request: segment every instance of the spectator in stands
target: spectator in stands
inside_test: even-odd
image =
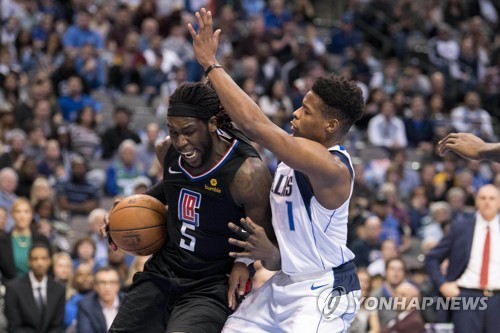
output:
[[[108,246],[108,266],[114,269],[117,273],[120,281],[120,285],[127,279],[128,275],[129,268],[126,261],[126,254],[123,250],[119,249],[115,251]]]
[[[88,95],[84,94],[83,90],[82,79],[78,76],[74,75],[69,77],[67,81],[67,95],[59,97],[58,102],[59,107],[65,122],[68,123],[74,122],[76,118],[78,113],[83,107],[87,106],[91,106],[94,110],[98,111],[100,109],[99,104],[95,101]]]
[[[423,218],[428,215],[428,207],[429,199],[426,195],[425,188],[426,187],[420,186],[413,189],[410,197],[408,210],[409,224],[411,231],[411,236],[417,236],[418,231],[421,227]]]
[[[118,309],[123,299],[123,295],[120,291],[120,280],[117,271],[110,267],[104,267],[95,272],[94,283],[94,291],[82,298],[78,304],[77,325],[77,333],[103,333],[108,331],[118,311]]]
[[[145,169],[148,173],[156,160],[155,147],[158,141],[162,139],[159,135],[160,131],[159,125],[156,123],[149,123],[146,127],[145,136],[145,140],[140,141],[144,142],[137,146],[137,155],[138,159],[143,163]]]
[[[139,49],[143,52],[151,47],[152,38],[159,35],[159,28],[158,21],[152,17],[148,17],[142,21],[140,28],[139,45]],[[146,0],[146,2],[153,2],[150,0]],[[161,36],[159,43],[161,46]],[[143,54],[147,61],[147,59],[144,53]]]
[[[434,130],[431,121],[428,119],[425,101],[422,95],[417,95],[412,98],[409,110],[410,112],[409,117],[404,120],[405,126],[405,130],[407,137],[409,148],[417,148],[425,155],[431,154],[433,151]]]
[[[115,19],[113,24],[107,36],[107,40],[115,42],[118,48],[122,48],[124,46],[126,37],[128,33],[132,31],[131,20],[131,14],[130,10],[126,4],[122,3],[116,8]]]
[[[39,176],[34,181],[30,192],[29,199],[32,205],[35,206],[38,202],[42,200],[46,200],[53,201],[54,199],[54,192],[47,178],[43,176]]]
[[[95,244],[90,237],[85,237],[77,240],[74,246],[73,255],[72,254],[73,260],[73,269],[76,270],[79,266],[83,264],[87,264],[91,267],[94,272],[97,267],[95,260],[95,255],[96,249]]]
[[[86,180],[86,175],[88,168],[83,157],[76,155],[71,158],[71,174],[69,180],[62,181],[57,184],[57,202],[60,210],[68,212],[71,216],[78,215],[87,215],[94,209],[98,207],[100,199],[99,192],[100,190]]]
[[[387,197],[383,194],[379,192],[373,200],[371,204],[370,209],[381,221],[382,230],[380,234],[379,241],[381,242],[387,239],[394,240],[397,244],[400,252],[403,253],[407,250],[410,245],[409,232],[410,230],[406,231],[402,224],[390,213],[390,208],[389,203]]]
[[[60,143],[56,140],[52,139],[48,140],[44,148],[43,155],[38,165],[38,173],[46,177],[53,183],[54,183],[67,177],[66,167],[65,162],[61,153]]]
[[[177,67],[181,67],[183,64],[182,60],[179,57],[175,52],[169,49],[162,47],[162,39],[160,35],[156,34],[150,38],[149,44],[147,48],[143,51],[143,55],[146,61],[147,65],[151,67],[160,62],[160,67],[164,74],[168,75]]]
[[[9,214],[7,220],[6,231],[10,231],[14,225],[14,221],[11,214],[11,209],[14,203],[18,198],[15,192],[18,185],[18,176],[14,169],[7,167],[0,169],[0,205],[8,210]]]
[[[73,151],[81,155],[88,160],[92,160],[99,157],[102,150],[101,138],[96,130],[98,116],[95,110],[90,106],[85,106],[80,110],[79,110],[74,123],[71,123],[68,128],[71,142],[71,147]]]
[[[185,24],[180,22],[178,24],[174,24],[171,28],[170,33],[167,38],[163,41],[162,46],[163,49],[168,49],[174,51],[180,58],[184,64],[188,64],[189,62],[194,60],[194,51],[191,42],[187,38],[188,32]]]
[[[418,233],[420,238],[425,241],[433,240],[437,244],[446,233],[447,233],[450,226],[451,218],[452,214],[451,207],[447,202],[441,201],[431,203],[429,210],[429,216],[425,217],[422,221],[422,226]]]
[[[357,273],[360,285],[362,298],[359,311],[358,311],[354,320],[351,324],[347,331],[349,333],[378,333],[380,328],[380,324],[377,309],[367,308],[368,303],[366,298],[370,296],[371,291],[371,278],[366,269],[362,268],[358,268]]]
[[[10,167],[18,171],[21,167],[22,163],[25,158],[26,140],[26,133],[19,129],[14,129],[6,133],[6,142],[9,147],[9,149],[0,156],[0,170],[6,167]]]
[[[53,200],[43,199],[38,202],[34,207],[35,230],[48,238],[51,244],[51,248],[54,252],[61,251],[71,251],[71,245],[69,239],[73,231],[70,225],[57,219],[55,213],[56,208]]]
[[[96,249],[94,257],[98,267],[103,267],[108,265],[108,249],[109,245],[106,239],[101,236],[99,230],[102,225],[104,217],[108,211],[102,208],[94,208],[88,215],[88,219],[90,234],[89,236],[94,242]]]
[[[136,95],[140,93],[142,89],[142,82],[140,73],[135,65],[135,57],[133,53],[127,52],[121,53],[121,62],[112,66],[109,70],[108,79],[108,85],[114,92],[121,93],[129,95]]]
[[[35,123],[33,123],[28,126],[27,138],[25,150],[26,155],[31,158],[35,158],[42,155],[47,139],[42,130],[42,127]],[[40,160],[35,161],[38,163]]]
[[[284,29],[285,22],[288,22],[292,20],[292,16],[290,11],[285,7],[285,2],[282,0],[271,0],[268,5],[268,7],[264,10],[265,28],[268,31],[275,33],[279,31]]]
[[[335,29],[332,31],[330,44],[328,46],[328,51],[335,55],[343,55],[347,48],[354,48],[361,44],[363,37],[361,33],[354,27],[354,16],[350,13],[344,13],[341,18],[341,24],[340,29]]]
[[[69,27],[64,34],[63,39],[63,44],[65,48],[70,54],[75,55],[78,53],[80,48],[87,44],[92,44],[97,50],[101,50],[104,46],[104,43],[102,38],[97,32],[90,29],[90,14],[87,10],[81,9],[77,14],[76,20],[76,24]]]
[[[3,281],[11,280],[16,277],[22,277],[27,275],[29,271],[28,255],[31,246],[35,244],[42,243],[50,249],[49,240],[44,236],[37,233],[32,230],[33,211],[28,199],[20,198],[15,200],[11,208],[11,214],[14,221],[14,226],[10,232],[0,234],[0,274]]]
[[[78,303],[84,296],[92,291],[94,283],[94,278],[93,267],[89,264],[81,264],[74,270],[74,274],[71,281],[71,286],[74,292],[67,300],[65,308],[64,325],[65,329],[70,327],[74,329],[76,328],[77,314],[78,307]]]
[[[462,188],[454,186],[447,191],[446,197],[446,201],[450,204],[451,212],[451,221],[459,218],[463,218],[465,214],[470,213],[474,210],[472,206],[467,206],[465,200],[466,200],[466,196],[465,192]]]
[[[52,257],[52,273],[54,277],[55,281],[59,282],[65,289],[70,288],[70,284],[72,279],[73,273],[72,261],[70,255],[66,252],[56,252]]]
[[[8,322],[8,332],[38,332],[42,333],[55,332],[62,332],[63,326],[65,299],[65,288],[59,284],[51,277],[48,274],[51,264],[50,249],[44,244],[40,244],[34,243],[29,250],[28,256],[29,274],[9,282],[6,286],[6,315]]]
[[[7,220],[9,213],[7,209],[5,207],[1,206],[0,207],[0,234],[6,232]]]
[[[358,232],[359,238],[354,240],[350,246],[350,248],[356,256],[354,260],[357,267],[367,267],[371,263],[380,257],[380,246],[381,222],[379,218],[375,216],[370,216],[365,221],[363,225],[358,228]]]
[[[24,159],[24,160],[20,169],[18,173],[18,184],[15,192],[17,196],[29,198],[32,186],[38,174],[37,166],[35,161],[33,157],[28,157]]]
[[[496,137],[495,137],[492,125],[492,121],[489,112],[481,108],[481,100],[479,94],[474,91],[469,91],[464,98],[464,105],[454,108],[451,112],[451,118],[453,126],[457,131],[462,132],[470,133],[475,135],[488,142],[494,141]]]
[[[75,60],[75,67],[79,75],[85,84],[86,88],[90,90],[96,90],[104,87],[106,82],[105,83],[106,75],[106,69],[105,64],[102,58],[98,56],[95,48],[92,44],[88,43],[83,45],[80,50]]]
[[[407,140],[406,133],[403,121],[397,116],[395,114],[394,104],[390,101],[384,101],[381,107],[381,113],[373,117],[368,124],[368,139],[371,144],[389,149],[404,148],[408,145]]]
[[[398,193],[401,200],[406,201],[409,197],[412,190],[416,187],[420,185],[420,180],[418,174],[411,166],[411,159],[409,158],[408,149],[393,149],[390,156],[392,163],[391,165],[395,168],[399,176],[398,180],[395,184],[397,188]]]
[[[33,108],[33,118],[27,121],[26,124],[40,126],[45,139],[53,137],[55,133],[55,127],[59,125],[58,119],[61,115],[52,111],[52,107],[48,99],[41,99],[36,101]],[[29,126],[25,126],[25,130],[27,130]]]
[[[293,111],[293,107],[291,99],[286,95],[285,85],[282,79],[278,79],[270,83],[269,88],[265,95],[261,96],[258,101],[258,103],[261,108],[266,115],[271,118],[276,116],[281,108],[285,112],[285,118],[290,118]]]
[[[375,297],[379,300],[378,304],[380,304],[382,298],[386,298],[395,296],[395,292],[397,287],[403,283],[406,277],[406,266],[404,261],[399,257],[394,258],[390,259],[386,262],[386,267],[385,269],[386,273],[384,281],[382,285],[379,289],[373,291],[371,296]],[[386,326],[392,319],[396,318],[397,314],[396,310],[389,307],[384,307],[378,310],[379,318],[381,327]]]
[[[446,23],[439,24],[437,36],[430,39],[428,44],[429,50],[428,54],[430,63],[439,71],[442,72],[447,79],[450,77],[450,67],[455,65],[457,60],[458,60],[460,49],[458,42],[454,39],[452,28]]]
[[[391,259],[397,257],[400,255],[397,244],[392,240],[388,239],[381,243],[380,248],[381,257],[375,260],[368,265],[367,271],[371,277],[379,275],[385,277],[386,262]]]
[[[118,155],[114,162],[109,166],[106,172],[106,179],[105,190],[107,194],[112,196],[117,195],[122,195],[127,196],[132,194],[135,182],[139,177],[147,175],[143,164],[138,158],[137,153],[137,146],[135,142],[129,139],[122,142],[118,150]]]
[[[104,133],[102,137],[103,150],[102,157],[108,159],[113,156],[120,145],[124,140],[129,139],[133,140],[137,144],[141,142],[139,136],[133,131],[129,127],[131,120],[132,114],[130,110],[123,106],[117,106],[114,111],[114,126],[107,129]]]
[[[397,307],[397,315],[387,323],[381,330],[382,333],[420,333],[425,331],[424,321],[420,313],[418,303],[420,299],[420,292],[416,286],[408,282],[403,282],[395,289],[394,296],[400,301],[395,303]]]

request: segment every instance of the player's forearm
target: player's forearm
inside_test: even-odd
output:
[[[209,78],[211,83],[218,95],[222,105],[235,123],[242,131],[252,139],[258,142],[259,136],[259,132],[262,128],[260,124],[271,122],[255,102],[242,90],[222,68],[213,69],[209,74]]]
[[[481,160],[490,160],[496,162],[500,162],[500,143],[486,143],[481,147],[479,149],[479,156]]]

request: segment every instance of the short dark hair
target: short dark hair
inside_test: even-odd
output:
[[[52,253],[50,252],[52,252],[49,246],[46,244],[42,242],[35,242],[30,248],[28,254],[28,258],[31,259],[32,253],[35,249],[40,248],[46,249],[49,257],[51,257]]]
[[[317,78],[312,87],[312,91],[324,102],[325,106],[321,111],[324,116],[328,118],[335,118],[340,121],[341,129],[344,135],[346,134],[355,121],[360,119],[364,110],[364,102],[361,90],[354,81],[349,81],[341,76],[335,75],[330,75]]]
[[[213,88],[208,84],[199,82],[195,83],[186,83],[176,89],[169,99],[169,104],[183,103],[192,104],[205,109],[207,113],[215,115],[217,120],[217,127],[221,129],[229,129],[233,128],[231,119],[227,113],[226,113],[221,104],[218,96]]]
[[[389,266],[392,262],[396,261],[400,262],[403,266],[403,269],[406,275],[407,269],[406,264],[402,257],[396,256],[398,257],[395,257],[391,258],[386,261],[385,266],[386,272]]]

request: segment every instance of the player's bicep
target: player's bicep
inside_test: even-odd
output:
[[[336,165],[332,163],[332,158],[326,147],[317,142],[302,138],[292,136],[276,126],[266,126],[258,130],[258,137],[252,139],[275,154],[278,159],[293,169],[306,174],[310,177],[317,178],[315,177],[331,179],[332,174],[335,175],[337,170]]]
[[[244,207],[245,215],[249,217],[256,223],[263,227],[270,239],[274,239],[274,234],[271,222],[271,211],[269,199],[269,193],[272,181],[272,178],[265,164],[259,158],[248,158],[240,168],[235,176],[231,185],[231,192],[235,201],[239,204]]]

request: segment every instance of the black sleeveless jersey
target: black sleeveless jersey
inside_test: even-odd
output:
[[[254,148],[248,143],[234,138],[226,153],[222,159],[208,171],[199,175],[192,175],[183,167],[179,153],[171,146],[167,152],[164,162],[164,191],[168,205],[167,227],[169,239],[166,244],[151,260],[157,261],[156,268],[169,276],[181,278],[193,278],[198,279],[208,275],[228,274],[235,259],[228,256],[230,251],[241,251],[241,249],[228,243],[228,238],[237,236],[227,227],[228,222],[239,224],[239,219],[245,216],[243,207],[237,205],[231,196],[229,188],[234,176],[244,161],[250,157],[260,157]],[[164,272],[163,264],[170,268],[170,272]]]

